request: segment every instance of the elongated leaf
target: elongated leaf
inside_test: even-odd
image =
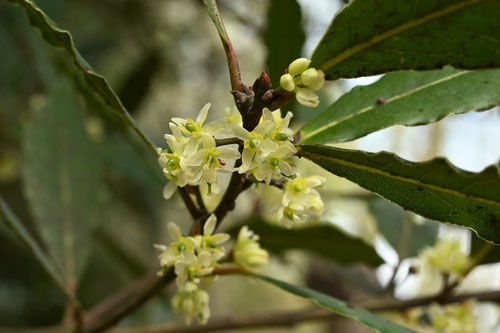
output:
[[[351,306],[342,301],[319,292],[303,287],[296,286],[270,277],[259,275],[254,275],[257,277],[295,295],[311,300],[319,305],[340,315],[346,317],[351,318],[361,323],[361,324],[378,332],[385,333],[414,332],[414,331],[399,325],[364,309]]]
[[[91,227],[98,203],[100,181],[98,156],[85,131],[83,115],[78,101],[68,85],[63,86],[64,82],[58,87],[53,89],[45,107],[35,113],[31,123],[26,126],[23,150],[24,158],[23,180],[26,193],[44,241],[50,253],[63,269],[67,281],[74,286],[77,278],[84,268],[87,257]]]
[[[322,146],[301,146],[299,155],[307,158],[334,174],[348,179],[367,189],[380,195],[415,213],[434,220],[452,223],[470,228],[482,238],[500,244],[500,182],[498,166],[494,165],[489,167],[480,173],[473,173],[460,170],[452,166],[447,160],[438,158],[424,163],[414,163],[403,160],[392,154],[384,152],[373,153]]]
[[[63,292],[67,298],[75,308],[79,308],[79,303],[67,285],[62,273],[60,269],[50,256],[48,256],[42,249],[38,243],[30,234],[23,224],[19,220],[2,198],[0,196],[0,217],[4,222],[19,238],[29,249],[49,275]]]
[[[373,75],[397,70],[414,69],[418,70],[437,69],[447,65],[465,69],[491,68],[500,66],[500,29],[498,21],[500,14],[500,0],[445,0],[439,1],[429,0],[411,1],[389,0],[353,0],[337,13],[312,56],[312,65],[325,71],[328,79],[348,78]]]
[[[260,236],[260,243],[263,248],[272,252],[279,254],[291,249],[298,249],[307,251],[344,264],[361,263],[365,263],[374,266],[384,263],[373,248],[360,239],[352,237],[332,226],[326,225],[289,229],[271,225],[260,219],[250,223],[249,228]],[[239,230],[236,229],[229,232],[236,235]],[[349,248],[349,252],[344,250]]]
[[[369,207],[376,220],[381,233],[396,251],[398,253],[400,260],[411,257],[417,256],[421,249],[434,244],[437,238],[439,227],[439,223],[428,220],[418,224],[412,219],[415,215],[409,212],[405,212],[402,208],[388,201],[381,198],[375,198],[369,201]]]
[[[302,19],[301,8],[299,4],[296,0],[271,0],[269,6],[267,17],[267,26],[264,35],[264,39],[267,49],[266,66],[274,87],[279,86],[280,77],[291,62],[300,57],[305,38],[305,33],[302,27]]]
[[[307,124],[300,133],[302,143],[314,144],[332,142],[340,142],[352,140],[393,125],[416,126],[435,122],[450,114],[462,113],[475,110],[486,110],[500,104],[500,70],[461,71],[448,67],[439,71],[423,72],[400,72],[388,74],[374,84],[363,87],[356,87],[340,98],[322,113]]]
[[[19,5],[23,7],[29,19],[30,23],[40,31],[43,37],[50,45],[61,48],[72,57],[73,62],[76,67],[82,74],[90,89],[103,99],[110,108],[121,116],[125,123],[133,129],[146,144],[151,151],[156,155],[156,147],[140,128],[139,129],[134,120],[127,111],[116,94],[103,76],[95,72],[80,54],[76,48],[71,35],[68,31],[60,29],[34,2],[27,0],[8,0],[11,2]]]
[[[471,250],[470,254],[473,259],[477,260],[477,264],[483,264],[496,263],[500,262],[500,245],[496,245],[487,242],[478,237],[474,233],[471,236]]]

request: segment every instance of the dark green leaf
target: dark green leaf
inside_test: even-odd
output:
[[[371,133],[393,125],[416,126],[435,122],[450,114],[462,113],[475,110],[486,110],[500,104],[500,70],[461,71],[448,67],[442,70],[427,72],[401,72],[388,74],[372,85],[360,87],[356,87],[340,98],[322,113],[307,124],[300,133],[302,143],[313,144],[318,144],[330,142],[342,142],[356,139]]]
[[[296,286],[270,277],[259,275],[253,275],[280,288],[295,295],[311,300],[319,305],[340,315],[346,317],[351,318],[361,323],[361,324],[378,332],[385,333],[414,332],[414,331],[399,325],[364,309],[351,306],[342,301],[319,292],[303,287]]]
[[[274,87],[279,86],[280,77],[291,62],[300,57],[305,38],[305,34],[302,25],[302,19],[301,8],[296,0],[271,0],[269,6],[267,18],[267,27],[264,34],[264,39],[267,49],[266,66]]]
[[[498,22],[500,15],[500,0],[447,0],[437,1],[431,0],[411,1],[389,0],[353,0],[336,14],[330,26],[314,52],[312,58],[312,66],[323,69],[328,79],[348,78],[373,75],[392,71],[410,69],[420,70],[437,69],[447,65],[465,69],[491,68],[500,66],[500,28]]]
[[[150,150],[156,155],[156,147],[140,128],[139,129],[134,120],[127,111],[116,94],[103,76],[95,72],[80,54],[76,48],[71,35],[68,31],[60,29],[36,4],[31,1],[25,0],[9,0],[10,2],[15,3],[23,7],[32,25],[39,29],[44,39],[53,46],[61,48],[72,57],[73,62],[76,67],[81,73],[90,89],[103,99],[109,106],[114,111],[121,116],[125,123],[133,129],[147,145]]]
[[[53,260],[53,258],[49,257],[42,249],[38,243],[30,234],[23,224],[19,220],[17,217],[3,200],[0,196],[0,217],[4,222],[19,238],[30,250],[34,256],[62,291],[75,308],[79,307],[78,301],[70,291],[70,287],[66,285],[66,282],[60,269],[57,264]]]
[[[482,238],[500,244],[500,182],[498,165],[491,166],[479,173],[473,173],[457,169],[446,160],[440,158],[421,163],[415,163],[403,160],[392,154],[386,152],[374,153],[323,146],[311,146],[300,146],[299,155],[307,158],[334,174],[348,179],[367,189],[380,195],[411,211],[428,218],[439,221],[447,222],[471,228]]]
[[[496,263],[500,262],[500,245],[496,245],[485,241],[478,237],[474,234],[471,234],[471,252],[470,254],[473,259],[477,260],[477,264],[483,264]]]
[[[63,81],[60,86],[54,89],[49,96],[45,107],[35,113],[32,120],[26,127],[23,149],[24,157],[23,179],[27,197],[31,204],[32,211],[40,229],[41,235],[50,253],[62,268],[67,280],[74,285],[86,262],[91,228],[98,203],[100,179],[98,155],[83,126],[84,117],[78,100],[67,84]]]
[[[434,244],[437,238],[439,228],[439,224],[433,221],[427,220],[419,224],[415,223],[413,214],[405,211],[398,206],[388,201],[381,198],[375,198],[369,201],[369,206],[371,211],[375,217],[380,231],[385,238],[398,253],[400,260],[411,257],[417,256],[421,249]]]
[[[291,249],[298,249],[303,250],[320,255],[340,263],[349,264],[360,262],[375,266],[382,264],[383,260],[378,256],[374,248],[370,246],[360,239],[352,237],[330,225],[324,225],[301,228],[287,229],[282,227],[270,225],[260,219],[254,221],[249,225],[250,229],[260,236],[260,243],[263,248],[272,252],[279,254]],[[235,229],[230,232],[235,235],[239,231]],[[349,252],[344,250],[349,248]]]

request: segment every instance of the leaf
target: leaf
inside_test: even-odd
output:
[[[387,152],[374,153],[323,146],[300,146],[299,155],[309,159],[334,174],[351,180],[364,188],[380,195],[409,210],[429,219],[456,224],[473,229],[481,238],[500,244],[500,182],[498,165],[493,165],[487,168],[480,173],[472,173],[455,168],[446,160],[440,158],[421,163],[415,163],[407,161]]]
[[[301,143],[316,144],[331,142],[341,142],[353,140],[382,129],[395,125],[417,126],[435,122],[451,114],[456,114],[476,110],[487,110],[500,104],[500,70],[461,71],[448,67],[438,71],[424,72],[400,72],[388,74],[372,85],[361,87],[356,87],[339,99],[305,126],[300,133]]]
[[[417,256],[421,249],[434,244],[437,238],[439,228],[439,224],[433,221],[427,220],[418,224],[414,221],[414,217],[412,213],[405,212],[402,208],[388,201],[381,198],[375,198],[369,201],[369,207],[376,220],[380,231],[386,239],[397,252],[399,256],[400,260]]]
[[[500,66],[500,29],[497,21],[500,16],[500,0],[449,0],[439,1],[429,0],[411,1],[389,0],[353,0],[336,14],[329,27],[313,54],[311,66],[322,69],[326,74],[326,78],[332,80],[373,75],[392,71],[412,69],[419,70],[437,69],[447,65],[464,69],[494,68]]]
[[[361,324],[378,332],[389,333],[410,332],[414,332],[414,331],[399,325],[364,309],[351,306],[342,301],[322,293],[303,287],[296,286],[270,277],[259,275],[253,275],[286,291],[306,299],[309,299],[321,306],[344,317],[351,318],[361,323]]]
[[[471,234],[471,249],[470,256],[479,264],[483,264],[496,263],[500,262],[500,245],[496,245],[485,241],[478,237],[474,234]]]
[[[24,8],[31,24],[41,32],[42,36],[50,45],[61,48],[72,57],[73,62],[76,67],[81,73],[90,89],[103,99],[109,107],[120,115],[124,122],[134,130],[145,143],[152,152],[157,156],[156,147],[141,129],[137,125],[135,121],[127,111],[116,94],[103,76],[95,72],[80,54],[76,48],[71,35],[68,31],[60,29],[34,2],[27,0],[8,0],[11,2],[19,5]]]
[[[302,27],[302,16],[300,4],[295,0],[271,0],[269,6],[267,17],[267,26],[264,35],[264,40],[267,47],[267,51],[266,66],[272,82],[272,86],[279,86],[280,78],[290,63],[295,59],[300,58],[303,45],[305,41],[305,33]]]
[[[224,25],[217,7],[216,0],[203,0],[203,2],[209,15],[215,26],[218,32],[220,37],[224,44],[225,45],[229,44],[229,39]]]
[[[98,205],[100,178],[100,161],[96,150],[85,131],[83,114],[78,101],[66,82],[62,82],[51,91],[45,107],[35,113],[31,122],[26,126],[23,148],[24,160],[23,181],[26,194],[43,239],[50,253],[62,268],[67,281],[74,286],[85,265],[87,257],[92,224]]]
[[[279,254],[291,249],[298,249],[307,251],[344,264],[349,264],[360,262],[374,266],[378,266],[384,262],[378,255],[373,247],[367,244],[361,239],[352,237],[330,225],[324,225],[301,228],[287,229],[269,224],[260,219],[250,223],[249,228],[260,236],[260,245],[267,250]],[[230,233],[236,235],[239,229],[233,229]],[[349,248],[349,252],[344,250]]]
[[[30,234],[23,224],[19,220],[2,198],[0,196],[0,217],[5,223],[19,238],[29,249],[48,274],[63,292],[67,298],[75,308],[79,308],[79,304],[73,293],[67,287],[66,282],[59,268],[52,258],[48,256],[42,249],[38,243]]]

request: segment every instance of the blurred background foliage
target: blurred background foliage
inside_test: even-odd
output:
[[[60,228],[66,218],[52,208],[69,205],[75,212],[72,236],[77,254],[71,268],[78,295],[85,308],[90,308],[108,295],[150,271],[158,269],[157,254],[151,244],[169,242],[165,226],[167,221],[175,221],[189,230],[190,218],[177,197],[167,202],[161,196],[164,179],[159,168],[144,147],[85,85],[65,54],[46,45],[20,9],[4,1],[0,3],[0,156],[0,194],[33,234],[62,265],[70,254],[47,245],[52,236],[61,240],[68,231]],[[39,0],[38,4],[60,27],[70,31],[81,54],[97,71],[106,77],[132,115],[158,146],[164,146],[163,137],[172,116],[194,117],[205,102],[212,102],[211,119],[223,117],[225,109],[233,105],[224,54],[214,29],[200,0],[89,0],[85,1]],[[462,239],[467,249],[471,242],[467,231],[424,221],[386,201],[372,196],[346,181],[325,173],[308,161],[300,161],[304,175],[320,173],[329,178],[323,193],[327,209],[321,220],[300,227],[305,229],[285,230],[271,221],[275,188],[242,194],[226,223],[228,230],[248,221],[261,237],[263,246],[275,254],[266,273],[349,300],[369,295],[379,295],[401,259],[414,257],[424,246],[433,244],[438,234]],[[238,1],[220,0],[219,7],[239,57],[244,82],[250,84],[265,69],[276,87],[281,73],[293,59],[309,55],[335,12],[344,1],[282,0]],[[410,160],[424,160],[437,155],[446,155],[459,167],[475,171],[498,161],[500,136],[498,111],[449,117],[440,123],[422,128],[393,127],[353,142],[348,146],[373,151],[390,150]],[[65,306],[64,297],[24,246],[0,222],[0,325],[10,327],[43,326],[56,324],[62,319]],[[219,282],[210,286],[212,315],[262,313],[267,311],[304,308],[308,303],[257,282],[238,277],[221,277]],[[330,82],[321,97],[320,108],[312,110],[291,102],[283,111],[293,110],[295,130],[353,86],[373,82],[376,78]],[[172,290],[168,289],[156,299],[123,321],[121,325],[139,325],[166,322],[174,318],[169,306]],[[427,287],[398,274],[394,283],[401,282],[397,294],[414,296]],[[66,175],[75,191],[68,204],[57,182]],[[348,319],[337,319],[328,324],[330,328],[355,330]],[[490,263],[498,261],[500,251],[496,247],[485,260]],[[214,207],[219,197],[207,198],[208,207]],[[472,250],[479,249],[481,241],[473,237]],[[488,273],[500,279],[497,266]],[[310,331],[313,326],[299,326],[298,331]],[[490,288],[500,288],[493,278]],[[314,326],[320,332],[322,323]]]

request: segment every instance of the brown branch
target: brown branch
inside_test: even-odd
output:
[[[236,318],[228,316],[212,318],[206,325],[196,325],[188,327],[183,324],[169,324],[144,328],[126,329],[117,329],[112,331],[112,333],[179,333],[220,331],[233,329],[246,328],[283,327],[293,327],[303,322],[315,320],[326,320],[338,317],[337,313],[318,307],[295,311],[279,312],[261,315],[255,315],[248,317]],[[442,304],[458,303],[472,298],[481,301],[485,301],[500,302],[500,291],[495,291],[448,296],[439,300],[433,297],[418,298],[404,301],[393,299],[378,299],[367,301],[354,303],[353,305],[362,307],[368,310],[375,311],[398,310],[402,311],[413,307],[427,305],[434,302]]]
[[[193,219],[196,220],[200,218],[203,215],[198,209],[194,203],[189,193],[185,187],[178,187],[178,191]]]
[[[240,145],[244,143],[243,142],[241,139],[234,137],[231,138],[217,139],[216,140],[216,146],[221,146],[225,145],[236,144]]]
[[[91,310],[84,319],[83,333],[93,333],[100,332],[111,327],[120,321],[120,320],[136,310],[151,298],[159,293],[165,285],[174,280],[175,276],[173,269],[168,269],[162,277],[158,277],[157,272],[152,272],[125,288],[120,290],[106,299]]]

